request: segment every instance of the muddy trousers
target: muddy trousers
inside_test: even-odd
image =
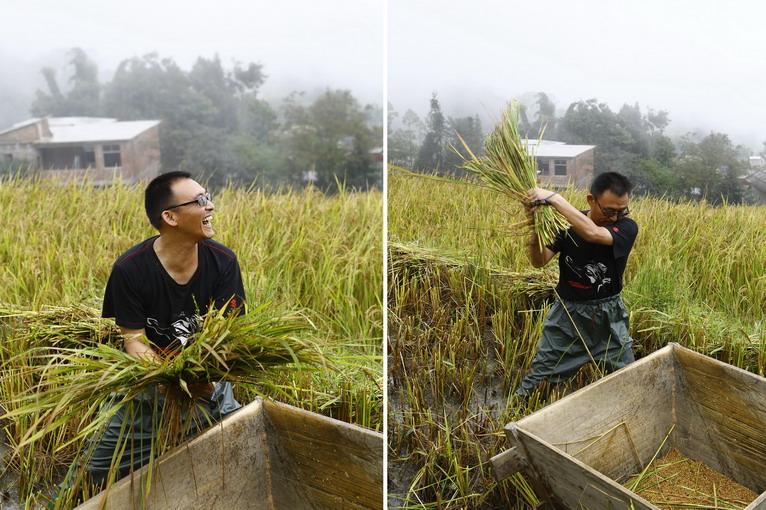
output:
[[[103,434],[88,447],[92,449],[92,454],[86,467],[92,486],[99,486],[108,478],[113,461],[118,471],[115,479],[121,478],[149,463],[153,455],[152,439],[160,428],[162,412],[154,411],[166,409],[166,398],[152,387],[131,402],[121,407],[111,419]],[[233,396],[231,383],[217,383],[215,390],[204,404],[204,412],[197,410],[190,416],[185,416],[188,425],[186,437],[189,438],[212,423],[218,422],[241,407]],[[121,398],[120,394],[115,394],[115,399]]]
[[[589,301],[565,301],[556,299],[545,321],[537,352],[528,373],[515,393],[521,397],[527,397],[541,382],[546,381],[556,384],[564,382],[576,374],[581,367],[590,362],[595,362],[606,372],[611,372],[633,362],[632,341],[629,334],[629,317],[619,294],[613,297]]]

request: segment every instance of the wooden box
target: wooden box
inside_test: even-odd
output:
[[[658,509],[654,505],[620,485],[631,475],[640,472],[658,452],[662,456],[672,445],[685,457],[699,461],[760,495],[746,509],[766,509],[766,379],[671,343],[664,348],[516,422],[506,425],[505,432],[513,448],[494,457],[491,462],[497,478],[502,479],[521,470],[546,506],[557,509]]]
[[[78,510],[189,509],[259,510],[346,509],[383,509],[383,435],[375,432],[286,405],[259,398],[205,433],[165,455],[156,463],[148,498],[142,498],[146,467],[117,482],[105,493],[101,493],[79,506]]]

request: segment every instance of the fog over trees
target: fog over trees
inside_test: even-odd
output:
[[[374,153],[383,146],[382,109],[374,105],[361,105],[350,90],[328,88],[312,98],[301,92],[293,92],[278,100],[265,101],[259,97],[259,90],[268,79],[259,63],[235,63],[226,67],[218,57],[208,58],[199,57],[189,70],[182,69],[172,58],[164,58],[155,53],[123,60],[109,82],[99,82],[97,65],[82,49],[74,48],[68,52],[67,75],[61,76],[51,66],[41,69],[46,87],[37,90],[29,109],[30,116],[78,117],[87,116],[110,117],[122,120],[161,120],[160,131],[162,170],[183,169],[215,186],[229,183],[275,187],[283,185],[303,186],[310,183],[321,189],[334,190],[338,184],[361,189],[382,186],[382,166]],[[18,162],[5,162],[6,169],[18,167]]]
[[[749,202],[752,198],[740,179],[750,172],[749,150],[742,146],[735,146],[727,134],[714,131],[706,133],[691,133],[672,138],[665,134],[672,117],[670,112],[626,104],[616,112],[595,98],[571,103],[562,114],[557,114],[557,107],[545,92],[535,94],[533,103],[522,104],[519,129],[523,136],[533,139],[543,138],[578,145],[595,145],[594,172],[617,171],[630,177],[635,187],[635,193],[698,200],[705,199],[714,204]],[[422,172],[439,172],[462,175],[463,158],[468,156],[465,145],[476,155],[481,155],[484,138],[492,126],[482,126],[478,115],[456,118],[446,117],[436,93],[430,97],[428,114],[423,118],[409,108],[403,115],[389,102],[388,163]]]

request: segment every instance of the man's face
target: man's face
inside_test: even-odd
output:
[[[602,226],[610,225],[627,214],[628,211],[629,193],[622,196],[615,195],[611,190],[605,190],[599,197],[589,194],[587,199],[591,209],[590,213],[590,217],[597,225]]]
[[[179,231],[200,239],[208,239],[213,237],[215,233],[212,226],[212,221],[214,206],[213,201],[208,201],[203,207],[193,201],[207,194],[206,190],[202,186],[192,179],[180,179],[171,186],[174,204],[184,204],[188,202],[193,202],[170,210],[176,221],[176,226]]]

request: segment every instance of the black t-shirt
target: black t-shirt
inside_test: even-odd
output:
[[[163,267],[153,248],[153,244],[159,236],[155,236],[131,248],[119,257],[114,265],[106,287],[102,312],[103,317],[114,317],[117,325],[131,329],[145,328],[147,337],[161,350],[174,350],[185,343],[198,327],[201,314],[206,312],[212,302],[217,310],[225,306],[232,310],[238,309],[245,299],[245,294],[239,266],[235,254],[226,246],[211,240],[205,240],[198,243],[198,268],[187,284],[178,284]]]
[[[638,232],[638,226],[634,220],[624,217],[605,227],[613,237],[613,245],[603,245],[584,241],[572,228],[560,232],[553,244],[548,247],[553,251],[559,253],[559,280],[556,291],[563,300],[582,301],[609,297],[619,294],[623,288],[622,279],[628,257]]]

